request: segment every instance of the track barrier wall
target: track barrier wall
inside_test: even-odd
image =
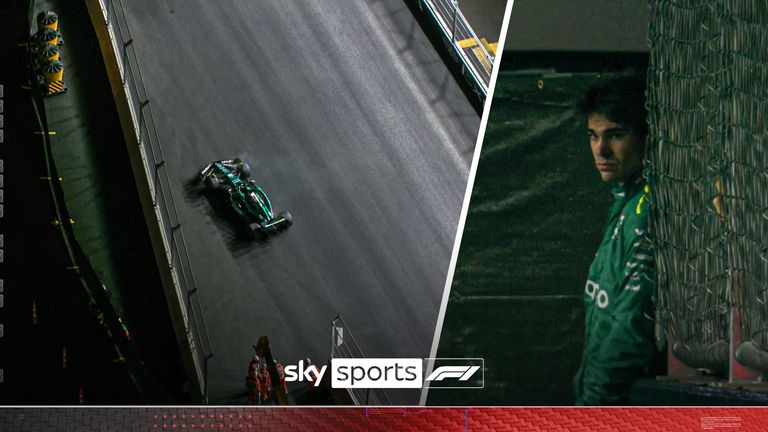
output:
[[[86,4],[98,37],[127,144],[156,258],[163,283],[188,380],[192,383],[191,396],[207,404],[207,366],[213,352],[199,298],[199,291],[188,255],[182,226],[175,203],[175,199],[167,172],[163,148],[157,134],[149,96],[144,85],[139,64],[121,0],[87,0]]]

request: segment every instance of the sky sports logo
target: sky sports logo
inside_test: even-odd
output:
[[[349,389],[362,388],[407,388],[420,389],[427,386],[431,389],[443,388],[452,389],[484,388],[484,360],[480,358],[438,358],[432,359],[410,358],[333,358],[330,365],[330,381],[333,388],[345,388]],[[321,366],[306,365],[301,361],[296,365],[288,365],[284,369],[287,382],[304,381],[313,381],[315,386],[319,386],[329,369],[328,365]]]

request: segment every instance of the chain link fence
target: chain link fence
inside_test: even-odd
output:
[[[652,186],[651,222],[656,244],[660,287],[658,311],[676,357],[688,366],[724,373],[731,368],[731,352],[735,349],[739,361],[757,371],[768,372],[768,156],[768,22],[768,3],[764,0],[652,0],[649,36],[651,46],[648,84],[649,136],[646,166]]]
[[[188,254],[184,235],[167,171],[165,158],[162,145],[158,137],[149,96],[144,85],[142,76],[123,6],[121,0],[98,0],[101,6],[109,33],[112,37],[121,77],[132,113],[135,132],[140,146],[146,173],[149,179],[152,199],[169,262],[171,275],[176,286],[185,320],[188,341],[193,354],[204,402],[207,402],[207,364],[213,353],[199,298],[198,288]]]

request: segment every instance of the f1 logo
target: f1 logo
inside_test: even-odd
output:
[[[467,381],[476,371],[480,369],[480,366],[441,366],[432,372],[426,379],[426,381],[441,381],[447,378],[458,378],[459,381]]]
[[[466,389],[473,388],[477,389],[484,388],[484,360],[481,358],[430,358],[425,360],[424,368],[426,377],[424,384],[424,388],[436,389],[440,388],[447,389]]]

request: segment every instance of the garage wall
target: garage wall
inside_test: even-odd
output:
[[[647,52],[647,31],[649,16],[648,2],[644,0],[514,0],[505,47],[506,51],[594,51]]]

